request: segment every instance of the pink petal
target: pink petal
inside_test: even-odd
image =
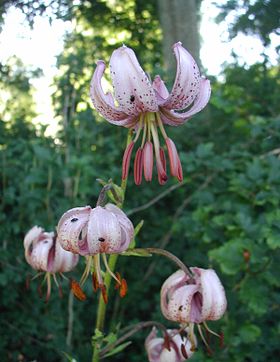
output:
[[[122,167],[122,180],[124,180],[128,177],[129,169],[130,164],[131,156],[134,146],[134,142],[131,142],[126,148],[126,149],[123,156]]]
[[[105,209],[111,212],[116,216],[121,228],[122,237],[121,239],[121,243],[119,247],[119,252],[121,252],[127,249],[131,241],[133,240],[134,236],[134,228],[132,223],[130,220],[123,211],[116,206],[110,203],[108,203],[105,207]]]
[[[225,293],[224,288],[220,280],[214,270],[210,269],[206,270],[201,269],[201,292],[203,297],[202,314],[202,318],[205,320],[217,320],[221,318],[224,314],[226,310],[227,306],[227,302]]]
[[[154,79],[153,83],[153,87],[155,91],[158,103],[160,105],[168,98],[169,94],[169,93],[164,83],[159,75],[157,75]]]
[[[48,271],[47,264],[48,266],[48,256],[51,249],[53,245],[53,237],[47,237],[34,245],[33,250],[31,256],[31,260],[30,264],[34,269],[44,271]]]
[[[149,141],[147,141],[144,147],[143,154],[144,172],[144,174],[146,181],[150,181],[152,180],[153,166],[153,144]]]
[[[161,119],[163,123],[168,124],[174,126],[181,125],[189,119],[194,115],[202,110],[207,104],[210,98],[211,90],[210,81],[206,79],[202,79],[199,92],[196,97],[192,106],[189,110],[185,112],[179,113],[173,111],[169,111],[161,108]]]
[[[55,273],[58,272],[68,272],[75,268],[78,262],[79,258],[79,256],[70,252],[65,250],[61,247],[59,242],[55,242],[51,250],[50,251],[48,258],[48,264],[47,268],[49,272]]]
[[[143,149],[141,148],[139,148],[136,153],[134,163],[134,180],[136,185],[140,185],[142,181],[143,167]]]
[[[169,96],[164,103],[160,105],[166,109],[172,109],[181,110],[187,108],[194,100],[196,96],[199,91],[200,83],[200,73],[197,65],[195,61],[188,51],[182,47],[180,41],[173,46],[177,64],[177,69],[175,81],[171,92]]]
[[[59,221],[57,228],[57,235],[58,233],[57,239],[60,244],[62,248],[73,253],[80,253],[80,246],[81,242],[86,236],[86,230],[88,221],[90,216],[91,209],[90,205],[85,207],[74,208],[64,213]]]
[[[186,283],[189,279],[187,275],[181,270],[178,270],[178,271],[174,273],[166,280],[162,286],[160,296],[161,294],[160,300],[161,298],[161,309],[164,316],[168,315],[169,314],[168,305],[168,300],[169,298],[176,289],[177,288],[186,285]]]
[[[93,75],[90,86],[90,96],[94,106],[99,113],[108,121],[113,124],[121,126],[130,127],[135,123],[135,119],[116,107],[113,100],[112,95],[109,93],[105,94],[102,88],[101,81],[105,68],[105,63],[102,61],[98,61],[97,66]]]
[[[112,81],[113,83],[115,96],[122,111],[131,116],[136,116],[140,113],[149,111],[150,112],[156,112],[158,109],[155,93],[147,76],[139,64],[137,59],[132,49],[122,46],[114,51],[110,60],[110,68]]]
[[[106,253],[110,254],[119,252],[119,249],[122,242],[121,237],[121,228],[116,215],[100,206],[96,207],[97,208],[92,209],[89,220],[88,225],[87,241],[88,247],[88,255],[94,255],[100,253]]]

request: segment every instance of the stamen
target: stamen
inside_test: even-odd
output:
[[[136,185],[140,185],[142,181],[143,165],[143,149],[141,148],[139,148],[136,153],[135,159],[134,162],[134,177],[135,183]]]
[[[76,298],[82,301],[86,300],[86,296],[81,287],[79,283],[76,281],[72,279],[71,282],[70,286],[71,290]]]
[[[152,122],[151,126],[151,130],[153,138],[154,148],[155,146],[156,162],[160,181],[161,180],[160,184],[167,180],[167,176],[162,163],[160,149],[160,145],[157,130],[157,128]]]
[[[207,349],[208,354],[211,355],[212,355],[213,352],[212,351],[203,334],[201,326],[198,323],[197,327],[200,335]]]
[[[100,254],[98,254],[93,256],[94,263],[94,267],[97,277],[97,279],[99,286],[100,289],[104,283],[103,284],[103,279],[101,274],[100,261]]]
[[[128,289],[126,280],[123,277],[121,281],[120,291],[119,293],[121,298],[126,297],[124,296],[128,293],[127,292]]]
[[[136,143],[139,137],[142,130],[143,124],[143,113],[142,115],[141,113],[140,118],[138,125],[138,129],[136,134],[134,140],[133,139],[134,145]]]
[[[203,325],[208,332],[214,335],[219,338],[220,338],[220,335],[215,332],[209,328],[207,324],[205,323],[207,322],[203,322]]]
[[[184,358],[187,359],[189,358],[184,344],[181,344],[181,352]]]
[[[47,292],[45,302],[49,302],[48,301],[50,297],[51,291],[51,275],[48,271],[46,274],[47,286]]]
[[[189,326],[189,339],[191,343],[191,349],[190,349],[193,353],[196,349],[196,344],[194,336],[194,323],[190,323]],[[198,327],[200,327],[199,324]],[[203,339],[204,341],[204,336]]]
[[[145,143],[146,139],[147,132],[149,128],[149,126],[147,126],[147,122],[145,118],[144,121],[144,127],[142,137],[141,148],[143,148]]]
[[[108,302],[108,297],[106,289],[106,287],[104,284],[100,286],[101,290],[104,303],[107,304]]]
[[[127,178],[129,170],[130,163],[132,151],[134,146],[134,142],[131,142],[126,148],[126,149],[123,156],[122,167],[122,180],[124,180]]]
[[[152,180],[153,166],[153,145],[150,141],[146,142],[143,152],[143,158],[144,170],[144,174],[146,181],[150,181]]]
[[[154,115],[156,116],[157,123],[159,127],[161,132],[164,139],[168,138],[168,137],[164,128],[162,121],[158,112]]]
[[[112,277],[114,279],[115,279],[118,284],[121,285],[120,276],[119,277],[119,278],[112,272],[109,266],[107,260],[105,252],[104,254],[103,252],[102,256],[105,267],[108,272]],[[119,276],[119,273],[118,274]]]
[[[98,282],[96,273],[94,271],[92,274],[92,283],[94,292],[98,292],[97,291],[99,288],[100,287]]]
[[[82,287],[85,282],[90,272],[91,267],[92,263],[92,256],[87,256],[86,259],[86,266],[83,273],[81,279],[79,280]]]

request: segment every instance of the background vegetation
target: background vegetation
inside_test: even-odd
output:
[[[138,0],[114,1],[89,0],[74,6],[69,2],[52,1],[53,11],[52,16],[72,20],[76,25],[74,31],[66,37],[64,50],[57,60],[61,75],[54,80],[56,87],[53,103],[62,128],[55,138],[45,137],[43,126],[39,129],[31,123],[35,115],[30,78],[39,76],[40,72],[30,72],[17,60],[0,65],[0,87],[6,95],[0,101],[0,160],[1,164],[0,191],[0,233],[1,237],[0,280],[1,335],[0,350],[1,361],[64,361],[66,352],[80,362],[89,361],[97,300],[88,282],[87,288],[88,300],[79,303],[69,295],[67,282],[63,285],[64,297],[60,299],[55,288],[47,305],[39,297],[37,292],[38,278],[30,284],[30,289],[26,291],[26,278],[32,271],[24,260],[22,240],[27,230],[36,223],[52,231],[63,211],[78,205],[95,204],[100,188],[96,178],[120,180],[120,162],[125,145],[126,130],[106,123],[92,110],[88,96],[89,82],[96,59],[109,59],[110,53],[124,41],[135,50],[144,68],[153,74],[163,73],[162,43],[165,24],[160,23],[159,9],[155,0],[143,1]],[[212,328],[225,333],[225,348],[219,351],[218,344],[212,357],[207,355],[201,343],[192,361],[279,361],[280,262],[279,258],[280,238],[279,208],[280,192],[280,97],[279,68],[271,65],[268,58],[264,56],[264,62],[242,67],[236,62],[225,67],[222,81],[212,78],[213,94],[208,108],[181,128],[168,130],[179,150],[185,175],[184,182],[179,186],[173,179],[160,189],[156,181],[136,187],[130,178],[125,208],[135,225],[141,220],[145,221],[137,241],[139,247],[162,246],[178,255],[188,266],[215,267],[224,285],[229,302],[227,315]],[[159,293],[162,282],[175,270],[173,265],[158,257],[151,259],[121,257],[117,268],[123,272],[129,284],[129,295],[120,302],[119,296],[111,295],[106,329],[116,328],[119,323],[123,326],[142,320],[163,320],[159,309]],[[221,11],[220,21],[227,21],[227,16],[239,6],[247,11],[230,24],[232,38],[239,31],[259,34],[267,47],[272,32],[279,32],[279,1],[248,1],[228,1]],[[143,331],[133,338],[133,344],[111,360],[135,362],[146,360],[143,343],[148,331]],[[0,8],[3,15],[11,5],[19,6],[26,14],[31,26],[34,16],[45,12],[44,1],[3,1]],[[148,208],[141,206],[165,192],[165,196]],[[81,263],[73,275],[78,279],[83,267]],[[173,75],[169,73],[164,75],[172,85]]]

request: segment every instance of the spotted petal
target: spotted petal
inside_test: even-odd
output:
[[[174,109],[178,110],[182,110],[186,108],[191,105],[199,91],[200,83],[201,79],[200,74],[197,63],[195,61],[188,51],[181,45],[181,42],[177,42],[179,43],[174,44],[173,48],[176,59],[177,65],[177,69],[175,81],[171,92],[168,98],[160,105],[168,110]]]
[[[125,46],[122,46],[114,51],[110,60],[110,69],[116,100],[118,101],[120,110],[131,116],[136,116],[144,112],[156,112],[158,108],[156,97],[152,86],[147,76],[141,67],[132,49]]]
[[[214,270],[210,269],[205,270],[197,268],[192,268],[192,271],[196,273],[199,277],[201,285],[202,301],[201,320],[217,320],[221,318],[226,311],[227,303],[225,292],[220,280]]]
[[[62,248],[73,253],[80,253],[80,246],[79,246],[86,236],[86,231],[87,225],[89,218],[91,209],[90,205],[85,207],[74,208],[64,213],[59,221],[57,228],[58,240]]]
[[[162,108],[160,110],[163,123],[168,124],[172,126],[176,126],[180,125],[184,123],[194,115],[202,110],[207,104],[210,98],[211,92],[210,80],[204,78],[201,80],[199,92],[196,97],[190,109],[185,112],[180,113],[169,110]]]
[[[117,108],[114,104],[114,100],[110,92],[105,94],[102,88],[101,81],[104,73],[105,67],[105,63],[102,61],[98,61],[97,66],[93,75],[90,86],[90,96],[93,103],[96,109],[105,119],[111,123],[116,125],[129,127],[135,122],[134,117],[129,116],[121,110]]]

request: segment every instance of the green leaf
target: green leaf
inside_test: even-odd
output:
[[[261,330],[257,325],[251,324],[246,324],[248,325],[244,325],[240,328],[239,333],[241,339],[243,343],[245,343],[249,344],[254,342],[258,339],[261,334]]]
[[[129,249],[131,249],[135,248],[136,244],[136,237],[140,231],[144,223],[144,220],[141,220],[137,225],[135,228],[134,233],[134,237],[132,241],[129,246]]]
[[[118,346],[111,351],[107,353],[104,357],[108,357],[116,354],[122,351],[132,343],[133,342],[129,341],[127,342],[126,342]]]
[[[150,257],[153,255],[147,251],[148,250],[137,248],[133,249],[129,249],[126,251],[121,253],[120,255],[127,256],[131,256],[146,257]]]

